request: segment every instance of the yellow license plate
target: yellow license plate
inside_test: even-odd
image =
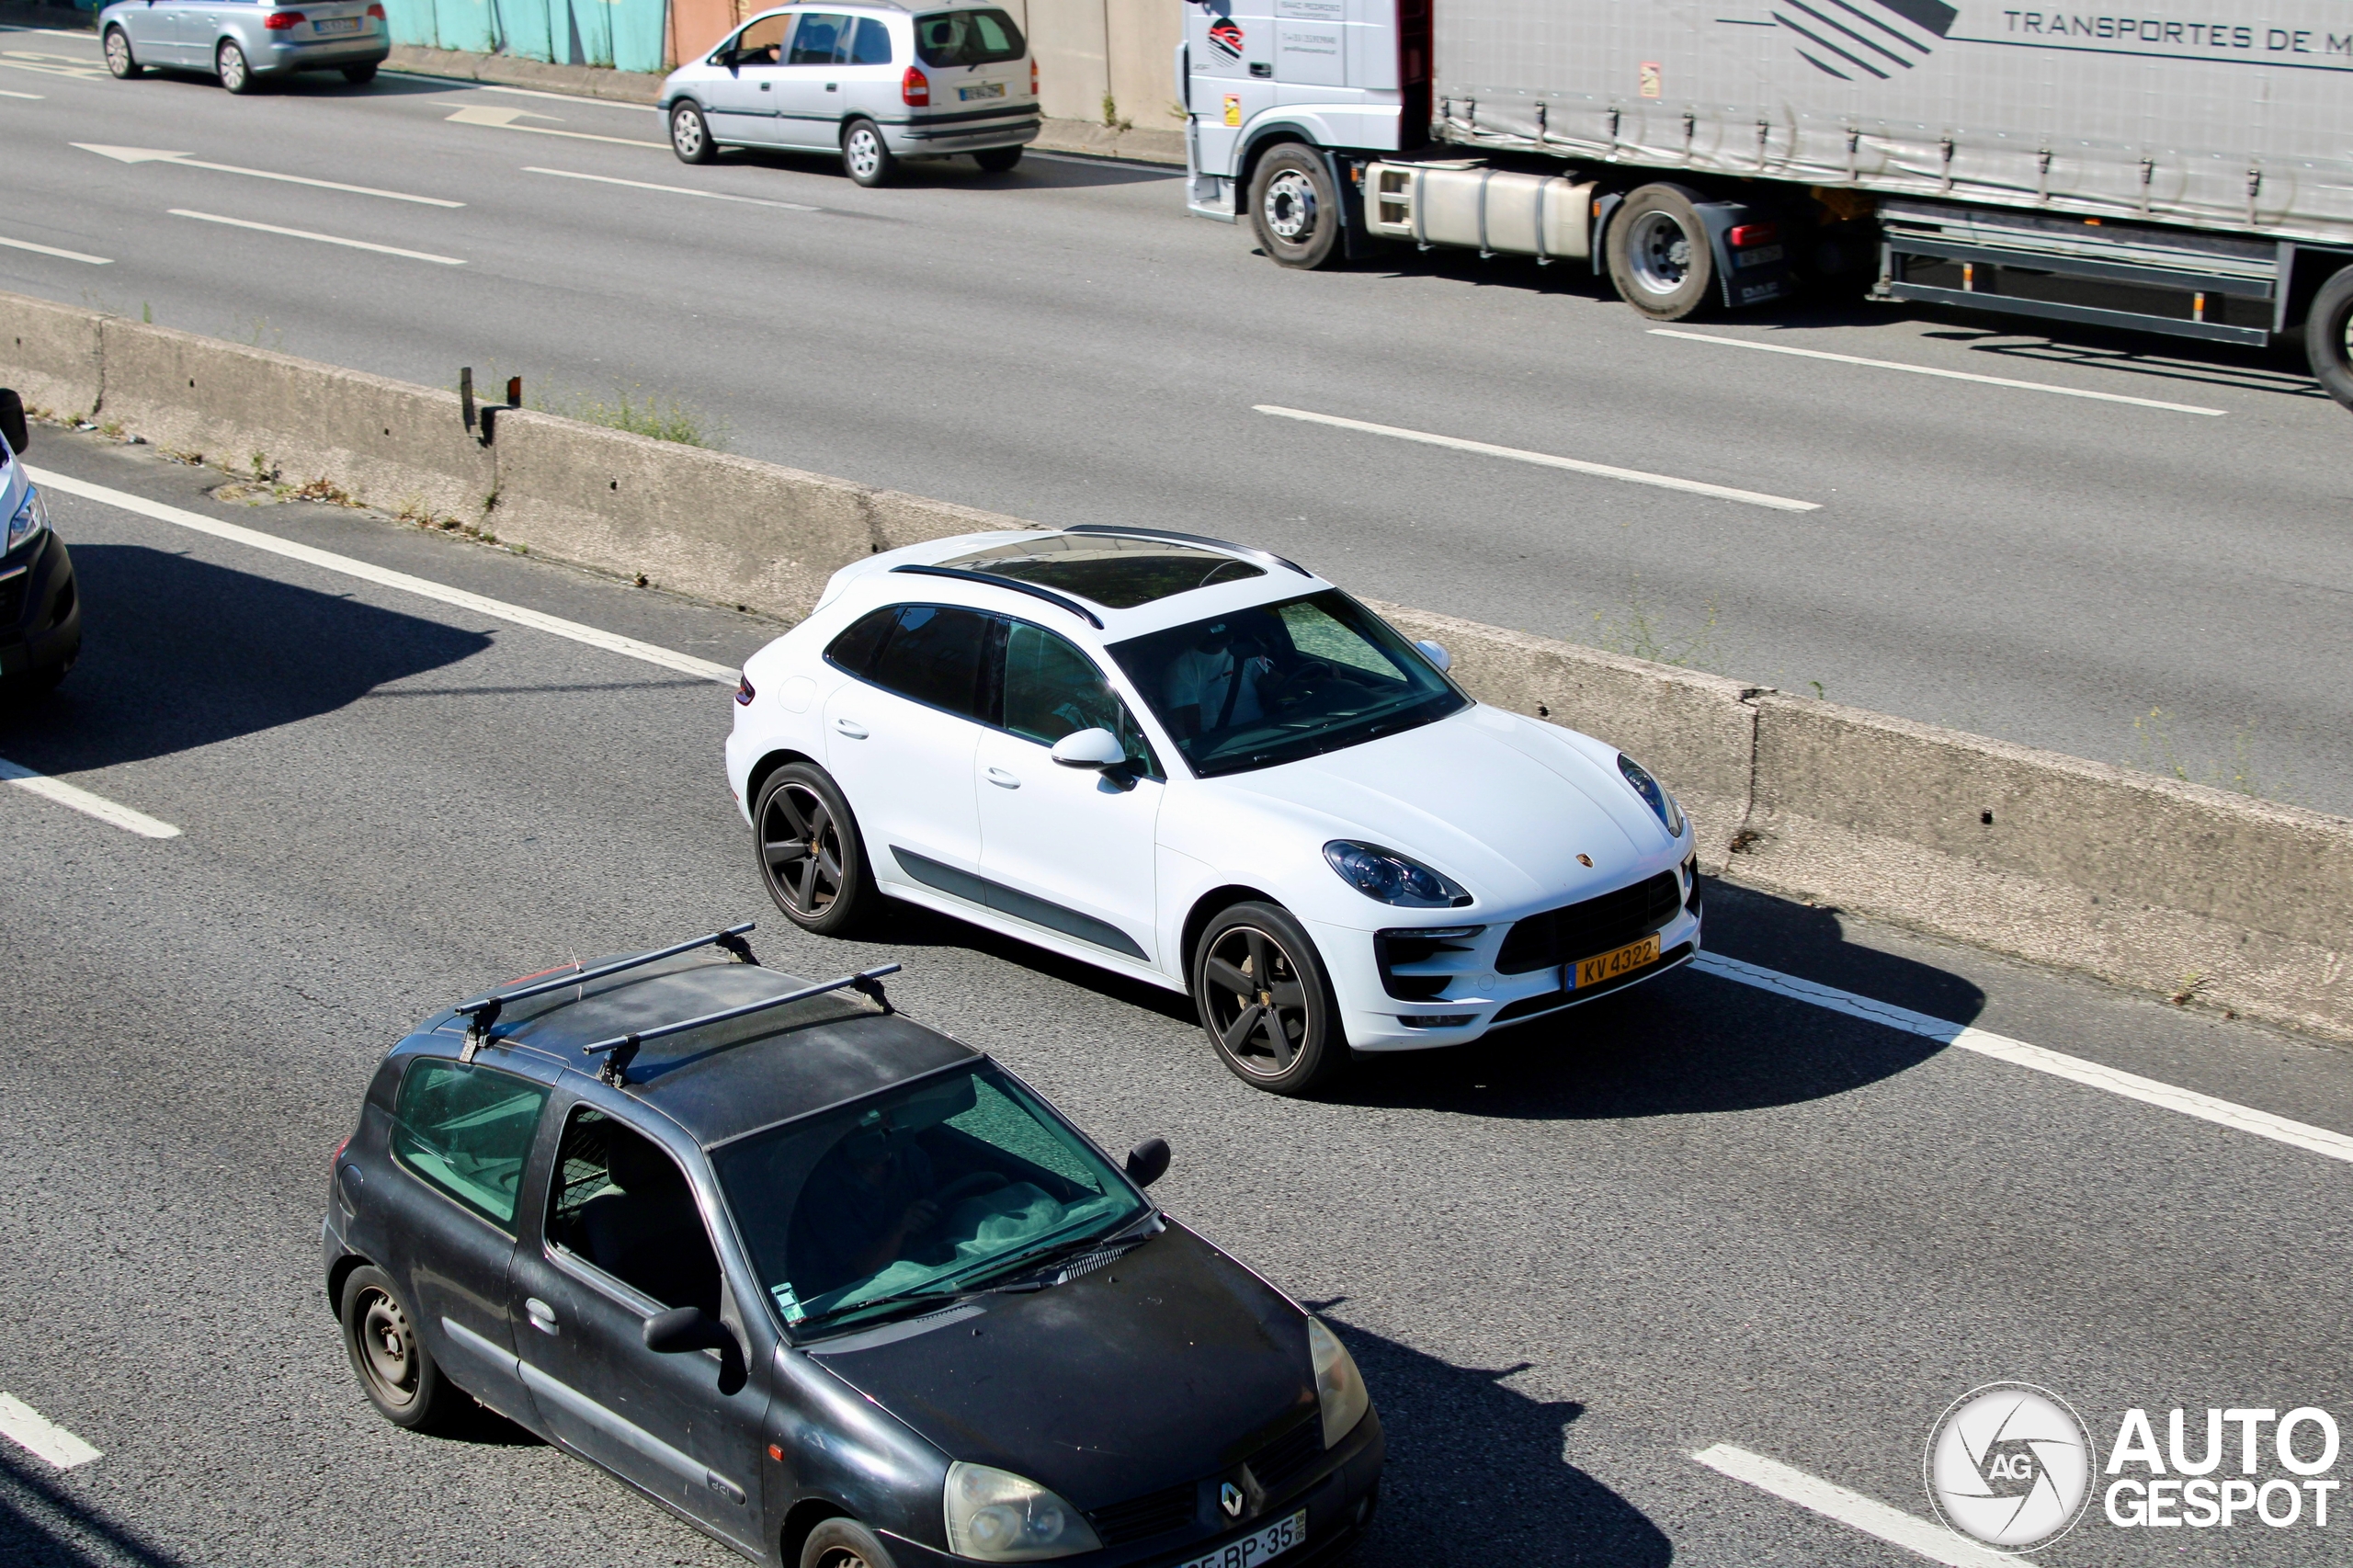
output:
[[[1586,988],[1641,969],[1657,961],[1661,949],[1658,936],[1653,935],[1607,953],[1578,960],[1573,967],[1573,989]]]

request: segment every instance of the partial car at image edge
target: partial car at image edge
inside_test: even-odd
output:
[[[51,528],[45,498],[26,470],[23,456],[30,438],[24,404],[16,391],[0,387],[0,698],[35,696],[53,688],[74,666],[82,647],[82,618],[79,590],[69,550]]]
[[[106,66],[116,79],[133,80],[153,68],[211,74],[230,94],[244,95],[300,72],[335,71],[355,85],[370,82],[391,50],[390,22],[381,0],[234,0],[225,4],[199,4],[195,0],[114,0],[96,19]]]

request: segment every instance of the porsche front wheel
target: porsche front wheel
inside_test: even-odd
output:
[[[1306,931],[1286,910],[1270,903],[1244,902],[1221,912],[1204,931],[1192,960],[1191,992],[1210,1042],[1234,1074],[1255,1086],[1283,1095],[1305,1095],[1333,1081],[1350,1057],[1329,979]]]

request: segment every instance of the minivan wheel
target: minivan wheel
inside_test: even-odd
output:
[[[888,148],[878,127],[870,119],[852,120],[845,131],[841,142],[845,170],[857,184],[869,187],[880,187],[892,179],[897,161]]]
[[[670,138],[674,152],[681,162],[690,165],[708,165],[715,160],[717,150],[705,118],[699,106],[691,101],[683,101],[673,107],[670,117]]]
[[[219,46],[215,56],[216,74],[222,86],[233,95],[244,95],[252,92],[258,84],[242,50],[233,41],[224,40]]]
[[[822,935],[844,935],[881,902],[855,817],[835,781],[820,767],[798,762],[779,768],[762,784],[754,811],[755,841],[764,883],[779,908],[799,927]]]
[[[146,68],[137,62],[131,51],[126,33],[120,27],[108,28],[103,46],[105,60],[109,73],[118,79],[131,80],[142,76]]]
[[[853,1519],[838,1517],[821,1521],[807,1538],[799,1559],[801,1568],[896,1568],[895,1561],[874,1533]]]
[[[408,1429],[425,1429],[447,1418],[466,1396],[448,1382],[417,1336],[415,1325],[387,1274],[371,1265],[354,1270],[344,1282],[339,1310],[345,1345],[355,1371],[370,1402],[389,1421]]]
[[[1251,222],[1261,245],[1270,258],[1288,267],[1313,269],[1327,266],[1339,253],[1341,218],[1339,196],[1325,161],[1312,149],[1295,143],[1280,146],[1264,155],[1254,171],[1247,198]]]
[[[1695,193],[1677,185],[1655,183],[1636,189],[1610,219],[1604,247],[1609,275],[1622,299],[1643,315],[1660,321],[1682,320],[1700,313],[1711,300],[1716,284],[1713,250],[1697,209]]]
[[[1020,145],[1008,147],[985,149],[972,154],[981,170],[991,173],[1006,173],[1016,167],[1021,159],[1024,150]]]
[[[1307,933],[1288,912],[1273,904],[1253,902],[1232,905],[1210,922],[1194,952],[1190,989],[1205,1031],[1229,1070],[1252,1085],[1282,1095],[1304,1095],[1331,1082],[1348,1062],[1349,1050],[1339,1026],[1336,1002],[1323,965]]]

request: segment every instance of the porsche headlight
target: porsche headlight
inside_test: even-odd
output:
[[[1308,1318],[1308,1333],[1321,1412],[1324,1444],[1327,1451],[1336,1447],[1356,1426],[1369,1410],[1369,1396],[1354,1360],[1336,1336],[1319,1320]]]
[[[1402,854],[1374,845],[1336,839],[1324,846],[1324,856],[1337,875],[1368,897],[1396,907],[1441,908],[1467,905],[1472,901],[1468,892],[1444,875]]]
[[[1621,753],[1618,758],[1619,768],[1630,785],[1660,819],[1672,837],[1678,839],[1684,835],[1685,820],[1682,811],[1673,796],[1663,788],[1646,769]]]
[[[960,1556],[991,1562],[1020,1562],[1053,1559],[1100,1549],[1100,1540],[1083,1516],[1055,1494],[1018,1475],[995,1468],[959,1461],[950,1465],[946,1483],[944,1505],[947,1535],[950,1551]]]
[[[25,498],[9,520],[5,543],[0,550],[12,550],[47,528],[49,524],[44,502],[39,490],[28,485]]]

